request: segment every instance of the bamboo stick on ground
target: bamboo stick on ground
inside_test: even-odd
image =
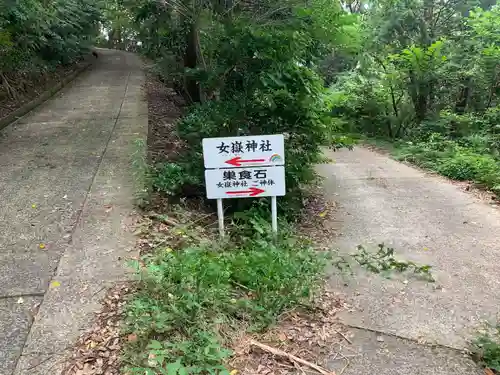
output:
[[[278,356],[284,357],[288,359],[293,362],[296,362],[315,370],[323,375],[336,375],[334,371],[329,371],[315,364],[293,355],[276,348],[263,344],[254,340],[250,340],[250,344],[259,348],[263,350],[271,353]]]

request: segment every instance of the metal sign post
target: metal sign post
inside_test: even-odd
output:
[[[223,203],[222,199],[217,199],[217,206],[218,220],[220,237],[223,239],[225,237],[224,220]]]
[[[277,198],[276,196],[272,196],[271,200],[272,216],[272,229],[274,236],[277,236],[278,229],[277,214]]]
[[[203,152],[205,169],[205,182],[208,199],[217,199],[217,207],[220,236],[224,237],[223,199],[238,198],[271,197],[272,219],[272,230],[276,236],[278,228],[277,219],[277,196],[284,196],[286,192],[285,186],[284,151],[284,135],[268,135],[266,136],[251,136],[216,138],[209,138],[203,139]]]

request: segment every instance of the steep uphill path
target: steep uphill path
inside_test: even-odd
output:
[[[147,107],[142,91],[144,76],[140,59],[135,55],[118,51],[100,50],[96,64],[64,90],[34,111],[0,132],[0,338],[0,375],[57,374],[67,350],[89,323],[108,285],[127,277],[124,263],[135,243],[129,227],[134,215],[133,195],[135,190],[131,160],[137,139],[145,139],[147,134]]]
[[[350,151],[331,152],[328,156],[335,162],[318,167],[325,179],[324,191],[338,206],[338,238],[331,240],[343,253],[353,253],[359,243],[376,252],[379,242],[394,247],[399,258],[433,266],[436,283],[429,283],[398,278],[391,280],[360,270],[345,288],[343,279],[333,276],[331,282],[336,289],[344,290],[354,309],[341,316],[347,324],[364,330],[357,331],[366,355],[374,357],[357,359],[361,368],[354,366],[344,374],[364,374],[363,363],[370,364],[373,374],[474,374],[469,362],[459,353],[452,354],[438,350],[434,355],[422,343],[464,350],[484,318],[493,321],[500,317],[500,210],[464,191],[446,179],[428,174],[393,160],[385,156],[360,147]]]

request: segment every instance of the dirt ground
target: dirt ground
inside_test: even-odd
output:
[[[18,97],[14,99],[7,96],[5,90],[0,90],[0,119],[5,117],[15,110],[27,103],[35,99],[44,92],[59,83],[65,78],[82,68],[88,60],[88,58],[74,64],[66,66],[60,66],[53,71],[44,74],[28,75],[23,73],[19,73],[7,77],[10,85],[17,93]]]

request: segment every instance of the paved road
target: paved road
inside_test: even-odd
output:
[[[133,185],[130,156],[136,139],[145,137],[147,130],[147,107],[140,89],[144,78],[139,59],[134,55],[122,52],[102,50],[95,66],[81,76],[67,88],[36,110],[0,132],[0,338],[0,375],[23,374],[56,374],[54,356],[60,356],[91,318],[105,284],[126,277],[121,258],[127,255],[133,242],[125,227],[132,210]]]
[[[334,241],[343,253],[353,252],[358,243],[374,250],[379,242],[394,247],[401,258],[434,266],[436,284],[400,279],[390,280],[362,271],[345,288],[341,277],[332,276],[332,285],[345,291],[355,311],[345,313],[342,317],[348,324],[421,342],[444,345],[455,348],[465,348],[482,320],[500,318],[500,211],[487,203],[479,200],[442,178],[431,176],[384,156],[362,148],[329,154],[335,163],[320,166],[319,170],[325,178],[324,191],[340,206],[337,215],[341,224],[338,230],[341,234]],[[468,363],[464,368],[450,373],[469,374]],[[413,373],[381,371],[376,374]],[[404,346],[394,345],[407,355]],[[449,374],[435,368],[434,373]],[[378,345],[373,338],[368,346]],[[386,364],[394,361],[385,357]]]

